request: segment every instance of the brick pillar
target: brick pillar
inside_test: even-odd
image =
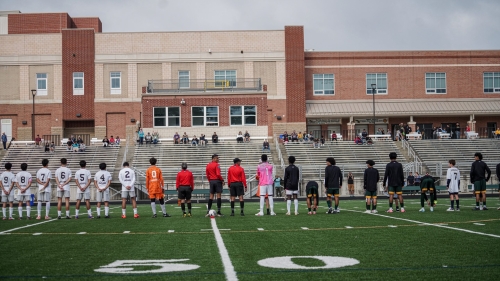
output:
[[[347,140],[354,140],[355,138],[355,123],[353,122],[349,122],[351,123],[347,123],[347,124],[348,131]],[[344,139],[347,136],[343,136]]]
[[[412,132],[415,132],[416,130],[416,122],[413,122],[411,121],[407,123],[410,128],[411,128]]]
[[[475,125],[476,127],[476,121],[474,120],[469,120],[468,122],[467,120],[467,125],[469,126],[471,131],[476,131]]]

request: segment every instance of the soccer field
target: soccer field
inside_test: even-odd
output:
[[[171,218],[151,218],[150,205],[139,205],[140,219],[133,219],[132,209],[128,206],[127,219],[121,219],[121,206],[111,205],[111,219],[81,219],[1,221],[0,226],[1,263],[0,268],[0,279],[32,279],[36,278],[86,280],[104,279],[127,280],[328,280],[336,279],[409,280],[439,279],[444,280],[492,280],[500,277],[500,212],[495,209],[500,206],[498,198],[488,198],[490,211],[472,211],[473,199],[461,199],[461,212],[446,212],[448,200],[442,198],[434,212],[419,213],[419,200],[406,200],[406,213],[386,214],[387,200],[381,199],[378,204],[379,214],[364,214],[364,200],[341,201],[341,214],[327,215],[324,200],[317,215],[308,216],[305,201],[300,201],[299,216],[285,216],[286,203],[279,199],[275,201],[276,216],[256,217],[258,203],[245,203],[245,217],[241,217],[237,208],[235,217],[230,217],[229,203],[222,204],[225,217],[212,219],[204,217],[205,204],[193,204],[193,218],[182,218],[180,209],[175,205],[166,206]],[[51,207],[51,216],[55,217],[56,207]]]

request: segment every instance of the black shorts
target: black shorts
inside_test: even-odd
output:
[[[191,187],[187,186],[180,186],[178,189],[178,199],[184,200],[182,199],[189,200],[190,200],[192,196],[192,192]]]
[[[211,180],[210,182],[209,180],[210,190],[210,194],[221,193],[222,193],[222,182],[219,180]]]
[[[244,195],[244,187],[242,183],[240,182],[234,182],[236,183],[231,183],[230,188],[230,196],[236,197],[234,196],[240,196]]]

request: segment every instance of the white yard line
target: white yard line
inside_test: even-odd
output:
[[[221,235],[216,223],[216,219],[211,219],[211,223],[214,234],[217,244],[223,265],[226,278],[226,280],[231,281],[236,281],[238,280],[237,275],[232,264],[227,250],[225,246]]]
[[[500,238],[500,235],[491,234],[473,231],[465,229],[458,228],[445,225],[428,223],[413,220],[396,217],[389,216],[385,215],[377,214],[370,213],[369,215],[373,215],[388,218],[405,221],[414,223],[419,224],[423,226],[431,226],[460,231],[469,233],[474,234],[493,237],[496,238]],[[364,212],[353,210],[344,210],[346,211],[362,213],[364,213]]]
[[[2,234],[7,234],[7,233],[21,229],[22,229],[34,226],[46,223],[56,220],[57,219],[50,219],[52,220],[48,220],[37,223],[24,226],[8,230],[0,232],[0,236]]]

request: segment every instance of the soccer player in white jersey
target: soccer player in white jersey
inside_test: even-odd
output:
[[[449,160],[449,167],[450,167],[447,171],[447,184],[448,190],[450,197],[450,202],[451,206],[446,210],[449,211],[460,211],[459,204],[459,199],[458,195],[460,184],[460,171],[455,167],[456,161],[452,159],[453,160]],[[456,209],[454,209],[454,199],[456,203]]]
[[[264,215],[263,211],[266,193],[267,193],[270,207],[271,211],[271,216],[277,216],[274,212],[273,189],[273,184],[274,180],[273,173],[273,166],[267,162],[268,158],[266,154],[263,154],[261,157],[262,163],[258,165],[257,170],[257,177],[259,181],[260,191],[260,212],[255,215],[258,216],[262,216]]]
[[[119,179],[122,186],[121,197],[122,195],[122,218],[125,219],[126,217],[126,203],[127,197],[130,197],[132,204],[134,214],[134,218],[140,218],[137,212],[136,197],[134,183],[135,185],[135,172],[129,168],[129,163],[124,161],[123,165],[123,169],[119,173]]]
[[[3,211],[3,220],[7,220],[6,213],[6,208],[8,202],[9,204],[9,215],[8,219],[13,221],[13,210],[14,192],[13,187],[14,189],[15,175],[11,172],[12,164],[7,162],[4,167],[7,170],[0,175],[0,188],[2,189],[1,200],[3,204],[2,213]]]
[[[58,209],[58,219],[61,219],[62,197],[65,201],[66,219],[70,219],[70,207],[69,203],[70,195],[70,186],[69,184],[71,180],[72,176],[71,170],[66,167],[67,163],[67,158],[61,158],[60,163],[61,163],[61,167],[57,169],[55,174],[56,178],[57,187]]]
[[[16,174],[15,182],[17,187],[19,191],[18,196],[19,205],[18,207],[19,217],[20,221],[22,218],[22,202],[26,202],[27,219],[31,219],[31,205],[30,207],[31,193],[30,189],[32,182],[32,175],[26,171],[28,166],[26,163],[21,163],[21,171]]]
[[[42,168],[37,171],[36,179],[38,184],[38,198],[37,211],[37,215],[36,219],[39,220],[41,219],[41,215],[42,205],[44,201],[46,208],[45,216],[45,220],[50,219],[49,214],[50,210],[51,190],[50,182],[51,178],[51,171],[47,167],[49,163],[49,159],[42,159]]]
[[[75,174],[75,180],[77,187],[77,198],[75,212],[75,219],[79,219],[79,210],[82,199],[85,201],[87,211],[89,220],[93,218],[91,211],[90,202],[90,191],[91,175],[90,171],[86,169],[86,160],[81,160],[79,164],[81,168]]]
[[[101,169],[95,175],[94,180],[94,184],[97,190],[97,197],[96,195],[97,203],[97,218],[100,219],[101,207],[101,203],[104,202],[105,206],[105,218],[109,218],[109,201],[110,197],[109,192],[109,188],[112,178],[111,174],[106,170],[106,163],[100,163],[99,168]]]

